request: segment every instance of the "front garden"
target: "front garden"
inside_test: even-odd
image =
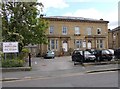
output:
[[[9,53],[3,54],[5,53],[0,52],[1,59],[0,62],[1,60],[0,66],[4,68],[13,67],[24,67],[28,61],[28,56],[29,50],[25,48],[24,47],[20,53]]]

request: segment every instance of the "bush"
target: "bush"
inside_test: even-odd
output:
[[[29,53],[29,49],[25,48],[23,48],[22,51],[24,53]]]
[[[24,60],[16,59],[5,59],[7,60],[2,59],[1,64],[2,62],[2,67],[23,67],[25,62]]]
[[[19,55],[19,58],[22,59],[26,59],[28,57],[29,49],[25,48],[24,47]]]
[[[4,54],[1,50],[0,53],[0,58],[4,58]]]

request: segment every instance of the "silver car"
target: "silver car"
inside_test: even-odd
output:
[[[94,54],[93,56],[89,51],[84,51],[85,60],[94,61],[95,61],[96,58]]]
[[[55,52],[50,50],[49,51],[48,50],[44,56],[44,58],[54,58],[55,56]]]

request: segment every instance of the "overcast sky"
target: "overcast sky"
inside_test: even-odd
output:
[[[86,18],[101,19],[101,18],[105,20],[109,21],[108,28],[108,29],[112,29],[117,27],[118,25],[118,4],[119,0],[38,0],[38,1],[43,3],[44,7],[43,13],[47,15],[45,16],[69,16],[82,17]]]

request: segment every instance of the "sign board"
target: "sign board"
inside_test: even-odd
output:
[[[18,42],[3,42],[3,53],[14,53],[18,52]]]

